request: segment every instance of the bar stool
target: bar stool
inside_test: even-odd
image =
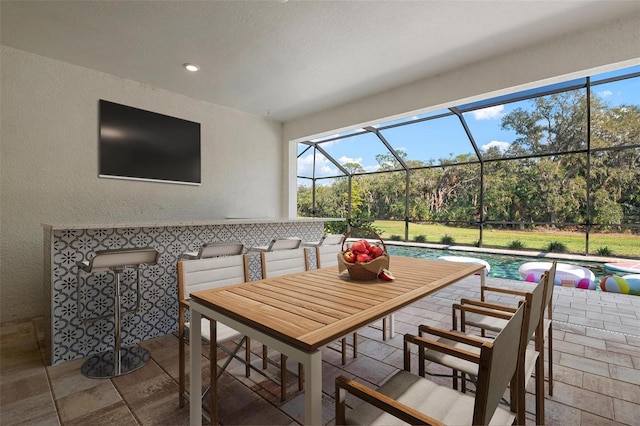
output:
[[[82,315],[80,299],[81,285],[80,270],[89,273],[112,271],[115,277],[114,306],[114,349],[97,354],[88,359],[81,367],[82,374],[91,378],[108,378],[115,377],[129,373],[143,367],[150,359],[149,351],[136,345],[121,346],[121,299],[120,284],[121,274],[125,268],[134,268],[136,272],[136,284],[137,292],[136,307],[132,310],[124,313],[137,311],[141,298],[140,289],[139,268],[141,264],[156,264],[160,253],[156,249],[148,247],[146,248],[116,249],[97,251],[94,257],[89,261],[79,262],[77,276],[78,281],[77,300],[78,308],[77,312],[80,319],[85,322],[106,318],[112,315],[107,315],[85,319]]]

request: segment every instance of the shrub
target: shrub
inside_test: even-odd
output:
[[[441,237],[440,242],[441,244],[450,245],[454,243],[454,238],[451,236],[447,234],[446,234]]]
[[[519,250],[524,248],[524,243],[519,240],[513,240],[513,241],[509,243],[508,248],[510,249]]]
[[[424,235],[417,235],[416,237],[415,235],[414,241],[420,243],[425,243],[426,241],[426,236]]]
[[[564,253],[568,250],[565,244],[561,242],[557,241],[552,241],[548,246],[547,251],[551,252],[560,253]]]
[[[605,246],[606,247],[601,247],[596,250],[597,254],[601,256],[610,256],[613,254],[612,250]]]
[[[374,220],[366,219],[360,219],[356,218],[349,221],[347,219],[339,221],[329,221],[325,222],[324,226],[324,230],[326,234],[344,234],[348,231],[348,227],[353,228],[368,228],[373,230],[377,233],[382,236],[384,231],[374,226],[373,225]],[[372,236],[368,233],[362,237],[365,238],[369,238]],[[352,235],[353,238],[358,237],[358,235]]]
[[[398,235],[391,235],[390,240],[393,241],[402,241],[402,237]]]

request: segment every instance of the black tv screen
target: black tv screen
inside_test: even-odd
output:
[[[106,101],[100,99],[99,106],[100,125],[99,146],[99,177],[158,181],[199,185],[201,181],[200,123],[190,121]]]

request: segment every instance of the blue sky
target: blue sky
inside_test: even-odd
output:
[[[439,159],[466,153],[473,153],[473,149],[457,117],[451,116],[386,130],[381,132],[393,148],[405,151],[410,159],[426,161]],[[532,100],[527,100],[490,107],[465,113],[464,117],[479,148],[483,150],[490,146],[506,147],[517,137],[514,132],[501,130],[501,118],[517,108],[529,108],[532,104]],[[326,151],[342,164],[350,162],[359,164],[367,171],[374,171],[379,167],[375,158],[376,154],[388,154],[388,151],[375,135],[367,133],[358,136],[325,143],[321,145]],[[631,104],[640,105],[640,77],[593,86],[594,93],[610,105]],[[316,160],[316,177],[339,174],[338,169],[321,155]],[[313,165],[312,149],[298,160],[298,176],[311,176]],[[594,81],[614,75],[620,71],[593,77]],[[640,71],[640,66],[625,71]],[[309,184],[309,180],[302,180],[298,183]],[[432,116],[443,111],[427,114]],[[381,123],[380,128],[389,123]]]

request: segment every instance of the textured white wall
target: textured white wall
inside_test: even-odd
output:
[[[44,315],[43,264],[43,223],[120,223],[156,220],[204,220],[229,217],[279,217],[287,215],[282,207],[283,167],[282,127],[280,123],[179,95],[138,83],[3,46],[0,51],[1,89],[0,238],[1,246],[0,293],[0,321]],[[202,185],[195,186],[98,178],[98,99],[103,99],[201,123]]]

